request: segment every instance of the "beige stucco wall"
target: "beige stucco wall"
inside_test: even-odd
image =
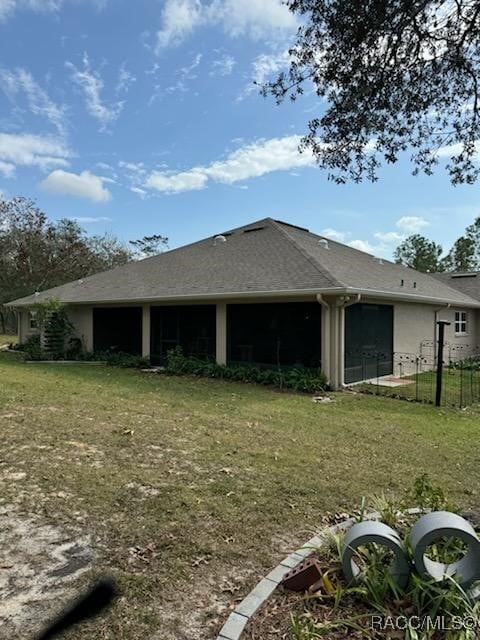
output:
[[[27,310],[18,310],[18,343],[22,344],[32,335],[36,335],[40,332],[38,329],[32,329],[30,326],[30,312]]]
[[[449,355],[452,360],[460,360],[478,351],[479,316],[477,310],[469,309],[460,307],[456,307],[439,313],[439,319],[446,320],[452,323],[446,329],[446,342]],[[455,335],[455,311],[467,311],[467,335],[463,336]]]
[[[416,354],[420,353],[422,342],[426,341],[433,342],[435,335],[435,311],[438,307],[422,304],[401,302],[394,304],[394,352],[398,354],[401,353],[407,353]]]
[[[70,306],[68,309],[68,315],[70,320],[74,326],[74,335],[81,340],[86,350],[91,352],[93,349],[93,325],[92,306],[79,306]]]

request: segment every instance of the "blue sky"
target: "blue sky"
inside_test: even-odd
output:
[[[412,177],[407,159],[382,171],[379,182],[341,185],[328,182],[325,174],[313,166],[310,156],[298,154],[297,146],[309,118],[321,112],[322,106],[312,93],[293,104],[275,105],[273,100],[260,97],[252,82],[265,80],[285,65],[287,47],[296,30],[295,18],[276,0],[67,0],[0,0],[0,191],[7,197],[22,195],[33,197],[51,218],[74,217],[92,234],[110,230],[125,241],[156,233],[168,235],[172,247],[267,216],[286,220],[387,258],[403,236],[419,231],[448,247],[480,213],[478,185],[452,187],[440,164],[434,177]]]

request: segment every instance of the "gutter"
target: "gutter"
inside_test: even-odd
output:
[[[80,301],[74,300],[66,301],[59,298],[64,304],[75,305],[108,305],[154,303],[182,301],[237,299],[247,299],[259,297],[290,297],[326,295],[345,296],[366,296],[376,298],[433,304],[451,304],[472,308],[480,308],[480,302],[473,300],[448,300],[435,297],[370,289],[364,289],[345,287],[333,287],[331,288],[324,288],[288,290],[282,290],[227,292],[203,294],[189,294],[147,298],[112,299],[108,300],[84,300]],[[27,302],[15,301],[7,303],[5,306],[14,308],[29,307],[39,300],[48,298],[39,297]]]
[[[426,296],[416,294],[402,293],[381,290],[347,287],[336,287],[338,288],[322,289],[323,294],[341,295],[362,294],[360,295],[376,298],[383,298],[411,302],[423,302],[429,304],[440,304],[451,305],[453,304],[466,307],[475,308],[480,308],[480,302],[473,299],[467,300],[457,300]]]

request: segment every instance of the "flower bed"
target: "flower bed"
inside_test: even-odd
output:
[[[318,542],[313,550],[306,548],[297,553],[316,558],[321,570],[321,578],[304,593],[289,591],[280,584],[247,621],[244,629],[237,637],[243,640],[304,640],[354,638],[413,640],[476,640],[480,626],[480,604],[477,591],[462,589],[454,578],[450,577],[441,582],[426,579],[413,570],[406,588],[398,588],[389,571],[391,557],[384,547],[369,545],[359,548],[355,561],[361,570],[355,584],[347,584],[342,569],[343,530],[351,527],[352,519],[342,524],[325,529],[317,538]],[[358,522],[375,518],[395,528],[405,540],[413,523],[418,517],[419,512],[453,509],[439,489],[432,486],[426,476],[421,476],[402,500],[388,499],[384,496],[374,499],[371,505],[378,510],[367,515],[364,508],[353,515],[353,520]],[[440,539],[427,548],[427,556],[433,560],[450,564],[465,554],[465,548],[459,539],[451,538],[447,540]],[[227,626],[218,638],[236,639]],[[405,509],[406,500],[415,500],[419,508]],[[272,574],[283,568],[284,573],[292,563],[288,558]],[[237,609],[241,614],[243,602]],[[297,555],[296,563],[303,559]]]

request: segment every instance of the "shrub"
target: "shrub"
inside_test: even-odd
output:
[[[451,369],[455,369],[479,371],[480,369],[480,356],[478,355],[468,357],[463,360],[452,362],[449,365]]]
[[[44,358],[56,360],[65,358],[66,352],[66,341],[71,335],[74,327],[68,317],[65,306],[55,298],[33,305],[33,312],[43,335],[43,342]]]
[[[318,369],[311,369],[294,367],[278,368],[263,368],[247,365],[219,365],[215,361],[193,357],[186,357],[179,346],[167,353],[166,373],[180,375],[191,374],[206,377],[218,378],[274,386],[281,389],[285,388],[308,393],[314,393],[326,390],[328,386],[326,376]]]
[[[108,365],[126,368],[138,368],[148,366],[148,360],[139,356],[130,354],[123,352],[115,352],[96,352],[92,354],[90,359],[105,361]]]
[[[33,335],[28,337],[24,343],[15,345],[14,344],[12,348],[21,352],[25,354],[29,360],[40,360],[44,358],[42,351],[40,337],[39,335]]]

